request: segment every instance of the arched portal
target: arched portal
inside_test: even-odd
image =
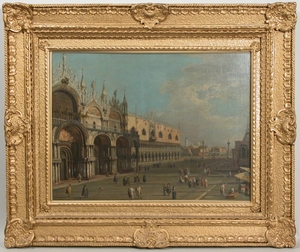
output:
[[[86,154],[85,141],[83,136],[83,132],[75,125],[69,124],[63,127],[62,127],[58,135],[60,154],[61,163],[60,164],[60,180],[63,180],[76,177],[80,172],[82,176],[86,176],[85,172],[85,160]]]
[[[74,176],[73,161],[72,152],[70,148],[68,147],[61,147],[60,150],[61,163],[60,164],[60,178],[61,180],[65,180]]]
[[[131,168],[131,149],[129,145],[128,140],[124,137],[119,137],[116,142],[116,146],[117,162],[117,168],[118,172],[122,173],[130,170]]]
[[[103,174],[112,173],[111,168],[112,170],[111,157],[111,142],[109,138],[105,135],[99,135],[95,138],[94,143],[94,156],[96,157],[95,168],[95,174]]]

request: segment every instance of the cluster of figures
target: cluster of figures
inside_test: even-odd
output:
[[[198,177],[189,177],[190,173],[190,169],[188,168],[187,167],[184,171],[181,167],[179,170],[179,182],[182,183],[187,183],[189,187],[197,187],[201,186],[203,188],[207,188],[208,186],[208,182],[207,178],[203,177],[201,179]],[[208,169],[204,169],[204,173],[208,175],[210,175],[210,172],[209,167]]]
[[[85,184],[82,189],[81,197],[82,195],[83,197],[84,198],[88,198],[89,193],[88,190],[87,186]],[[67,197],[71,197],[72,193],[72,188],[70,183],[69,185],[66,189],[66,194],[69,196]]]
[[[123,179],[123,185],[126,186],[126,185],[130,185],[130,178],[129,176],[125,176]],[[139,174],[136,174],[134,177],[134,181],[135,183],[139,183],[140,182],[140,178]],[[142,180],[145,184],[146,182],[146,175],[143,175]],[[115,184],[117,182],[116,180],[115,182],[116,173],[114,179]],[[116,179],[117,181],[117,177]]]
[[[132,200],[136,198],[138,199],[142,199],[142,188],[143,188],[142,186],[138,186],[135,188],[134,189],[131,185],[128,189],[128,196],[130,200]]]
[[[177,194],[175,186],[174,185],[171,190],[171,186],[170,183],[164,183],[163,188],[163,194],[164,196],[167,195],[169,196],[172,192],[172,199],[176,199]]]
[[[234,187],[231,187],[228,193],[227,193],[226,192],[226,184],[224,183],[222,183],[220,187],[220,191],[221,195],[225,197],[227,194],[229,194],[235,193],[235,191]]]
[[[207,178],[202,177],[201,179],[198,177],[194,177],[192,178],[185,178],[183,182],[181,178],[180,177],[180,181],[181,183],[185,182],[183,183],[188,183],[188,185],[190,188],[193,187],[197,187],[201,186],[203,188],[207,188],[208,186],[208,182]]]
[[[179,168],[179,175],[182,176],[189,176],[190,172],[190,169],[188,167],[183,170],[182,168]]]
[[[205,175],[210,176],[210,168],[206,168],[208,169],[204,168],[203,172]]]

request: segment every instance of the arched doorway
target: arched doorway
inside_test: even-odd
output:
[[[61,161],[60,166],[60,180],[65,180],[65,179],[77,177],[79,172],[84,178],[86,175],[86,152],[85,143],[82,131],[75,125],[69,124],[61,129],[58,136],[60,151],[60,157]]]
[[[73,161],[72,153],[70,148],[66,147],[62,147],[60,150],[61,163],[60,164],[60,178],[61,180],[65,180],[74,176]]]
[[[94,156],[96,157],[95,170],[95,174],[103,174],[112,173],[111,154],[111,142],[109,138],[105,135],[99,135],[95,138],[94,143]]]
[[[116,146],[117,162],[117,168],[118,172],[122,173],[130,170],[131,168],[131,150],[128,141],[125,137],[119,137],[116,142]]]

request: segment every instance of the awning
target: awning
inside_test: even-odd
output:
[[[236,177],[247,182],[250,182],[250,173],[248,172],[241,172],[243,173],[236,174],[235,177]]]
[[[247,172],[250,173],[250,168],[246,167],[240,167],[240,169],[242,169]]]

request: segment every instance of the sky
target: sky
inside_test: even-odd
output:
[[[66,66],[76,73],[79,82],[83,74],[86,87],[91,91],[91,82],[96,81],[95,90],[100,96],[104,82],[109,100],[113,96],[113,92],[117,89],[117,97],[122,101],[125,92],[129,112],[147,116],[152,113],[158,121],[165,123],[181,130],[181,138],[183,146],[186,138],[189,144],[204,141],[207,146],[227,146],[227,140],[233,143],[237,140],[242,140],[250,120],[250,107],[251,73],[250,64],[251,56],[250,52],[194,53],[112,53],[90,52],[60,52],[52,52],[52,59],[53,69],[57,69],[62,60],[62,55],[66,55]]]

